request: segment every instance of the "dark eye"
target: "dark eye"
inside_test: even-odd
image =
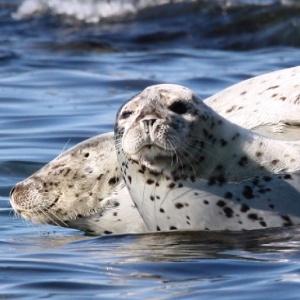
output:
[[[126,119],[134,112],[132,111],[125,111],[121,114],[120,119]]]
[[[178,101],[176,102],[175,102],[168,107],[172,112],[179,114],[184,114],[186,113],[188,109],[187,105],[183,102],[182,101]]]

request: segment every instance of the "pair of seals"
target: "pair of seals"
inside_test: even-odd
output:
[[[300,137],[299,123],[300,109],[299,98],[300,68],[296,67],[259,76],[233,86],[207,99],[204,104],[190,90],[174,85],[162,85],[150,87],[125,105],[118,114],[116,126],[116,140],[122,172],[132,198],[138,204],[139,213],[131,200],[121,176],[113,143],[113,133],[98,136],[83,142],[62,154],[29,178],[16,185],[11,194],[11,203],[15,211],[28,220],[40,223],[47,223],[79,229],[91,234],[131,232],[143,232],[147,230],[139,211],[150,230],[195,229],[213,230],[218,229],[241,230],[298,224],[299,204],[294,200],[299,198],[299,153],[298,142],[283,142],[263,138],[233,124],[229,120],[246,128],[255,130],[269,136],[292,140]],[[279,197],[286,197],[281,202]]]

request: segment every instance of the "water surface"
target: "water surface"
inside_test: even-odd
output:
[[[0,7],[0,193],[0,276],[0,299],[107,299],[111,298],[148,299],[299,299],[300,287],[300,244],[299,228],[265,230],[242,233],[205,233],[201,232],[118,235],[99,237],[87,237],[78,231],[51,226],[29,224],[13,215],[8,200],[9,192],[13,185],[31,174],[66,149],[89,137],[112,130],[117,109],[133,95],[149,85],[165,82],[182,84],[192,89],[204,98],[232,84],[259,74],[300,64],[300,8],[297,1],[172,1],[127,1],[126,8],[122,1],[88,0],[76,1],[34,0],[0,0]]]

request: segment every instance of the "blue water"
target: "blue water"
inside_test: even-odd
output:
[[[7,299],[220,299],[300,299],[300,233],[298,228],[255,231],[246,233],[205,233],[201,232],[181,233],[163,233],[132,235],[115,235],[103,237],[86,237],[79,231],[47,225],[30,224],[15,216],[10,207],[8,196],[13,185],[31,174],[66,149],[91,136],[112,130],[116,111],[121,104],[148,85],[165,82],[182,84],[192,89],[204,98],[232,84],[259,74],[300,64],[300,8],[296,1],[285,1],[286,5],[281,5],[279,1],[216,1],[183,1],[179,3],[160,5],[161,1],[149,1],[150,5],[128,12],[117,1],[83,0],[40,1],[0,0],[0,231],[0,299]],[[103,18],[104,5],[111,8]]]

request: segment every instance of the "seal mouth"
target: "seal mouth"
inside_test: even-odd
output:
[[[155,144],[148,144],[143,146],[139,149],[138,154],[142,156],[156,158],[169,157],[173,155],[175,151],[166,149],[165,148],[159,145]]]

